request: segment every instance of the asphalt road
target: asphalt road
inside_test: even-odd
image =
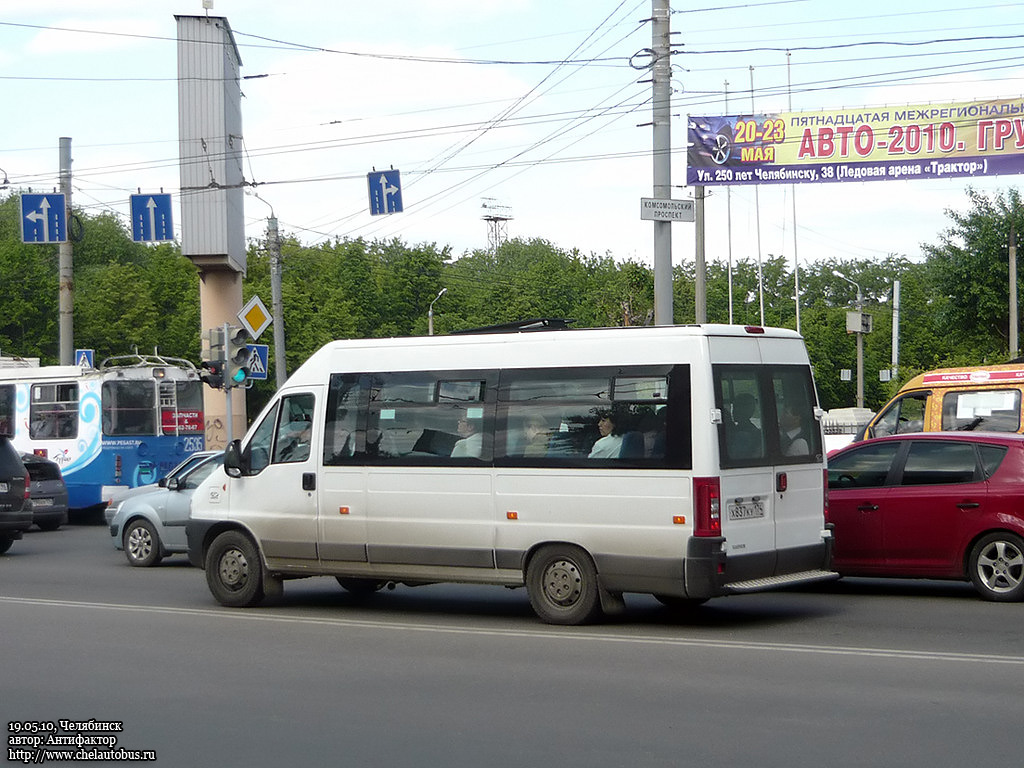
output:
[[[901,766],[1020,765],[1022,752],[1020,703],[1024,697],[1024,604],[985,604],[967,584],[850,579],[814,589],[718,599],[683,617],[647,597],[627,596],[627,613],[604,624],[580,628],[549,627],[533,618],[524,590],[446,585],[395,589],[360,604],[328,578],[287,582],[282,604],[238,611],[215,604],[202,574],[177,555],[154,569],[130,568],[103,526],[70,526],[53,533],[31,532],[0,559],[0,709],[7,724],[9,764],[38,758],[14,737],[51,727],[68,736],[73,722],[116,723],[119,731],[79,730],[78,735],[117,736],[115,746],[74,746],[86,750],[150,750],[162,766],[290,766]],[[66,761],[51,755],[47,762],[97,766],[116,762]]]

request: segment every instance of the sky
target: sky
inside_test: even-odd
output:
[[[544,239],[563,249],[653,264],[653,224],[640,219],[640,199],[653,196],[651,88],[643,50],[652,47],[651,0],[290,0],[216,0],[208,11],[200,0],[38,0],[28,3],[0,0],[0,81],[7,110],[0,132],[0,168],[14,190],[48,192],[58,185],[59,137],[72,138],[73,203],[90,213],[114,212],[126,221],[132,192],[179,192],[176,15],[227,17],[241,56],[244,159],[246,237],[260,240],[272,211],[283,234],[310,246],[343,238],[391,239],[449,247],[455,256],[488,246],[487,213],[508,216],[507,236]],[[817,0],[719,0],[714,5],[673,4],[672,197],[692,198],[694,190],[685,186],[688,116],[914,105],[1024,96],[1024,3],[933,0],[911,4]],[[948,211],[969,209],[966,186],[991,194],[1020,185],[1014,176],[986,178],[721,187],[709,187],[706,203],[707,260],[877,260],[894,253],[915,259],[951,225]],[[370,216],[366,173],[390,168],[401,170],[404,213]],[[673,263],[694,260],[695,224],[672,224]]]

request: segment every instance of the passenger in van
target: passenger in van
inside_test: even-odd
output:
[[[290,435],[279,453],[279,461],[288,462],[303,461],[308,459],[310,453],[311,431],[311,422],[302,420],[291,423],[288,427],[290,431]]]
[[[809,445],[802,418],[798,410],[794,404],[788,403],[783,406],[780,424],[782,428],[782,451],[785,456],[802,456],[807,454],[809,450]]]
[[[732,418],[732,423],[726,432],[728,449],[731,457],[735,459],[747,459],[756,457],[761,455],[761,433],[759,429],[751,420],[757,408],[757,402],[753,395],[746,393],[739,393],[734,398],[731,406]]]
[[[620,458],[622,443],[622,437],[619,433],[615,419],[612,413],[604,412],[598,422],[598,429],[601,436],[594,444],[587,458]]]
[[[479,429],[477,420],[461,417],[458,423],[457,430],[462,439],[458,440],[452,448],[451,457],[463,457],[480,458],[482,451],[482,442],[483,436]]]
[[[547,455],[550,436],[550,430],[544,419],[538,416],[531,416],[526,421],[523,431],[524,438],[523,457],[543,457]]]

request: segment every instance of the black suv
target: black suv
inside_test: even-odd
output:
[[[6,552],[15,540],[21,538],[23,533],[31,527],[33,520],[32,508],[29,499],[29,478],[28,473],[18,453],[7,437],[0,436],[0,554]]]

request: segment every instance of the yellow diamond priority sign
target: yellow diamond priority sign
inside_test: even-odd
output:
[[[259,297],[255,294],[245,305],[237,316],[242,325],[250,335],[253,340],[257,339],[260,335],[272,322],[272,317]]]

